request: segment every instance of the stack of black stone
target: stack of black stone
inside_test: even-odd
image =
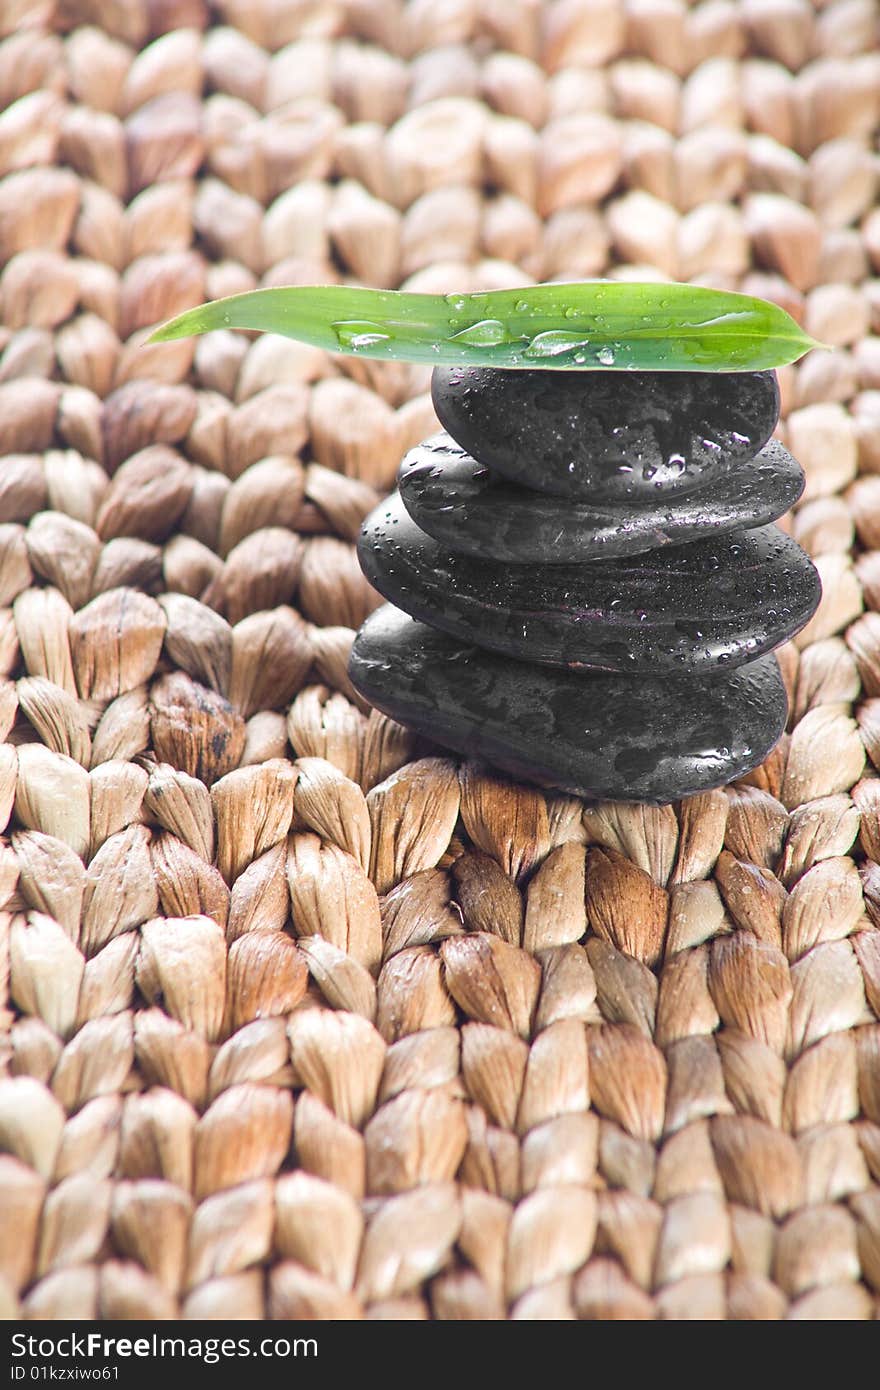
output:
[[[774,650],[806,623],[820,599],[819,577],[803,551],[772,522],[795,503],[803,488],[802,469],[772,435],[780,405],[773,372],[717,374],[437,368],[432,379],[435,409],[445,430],[409,452],[400,468],[399,490],[367,519],[358,551],[366,577],[391,602],[373,614],[355,639],[350,668],[354,683],[373,705],[440,744],[495,764],[518,777],[585,796],[664,802],[724,784],[762,762],[785,727],[786,698]]]

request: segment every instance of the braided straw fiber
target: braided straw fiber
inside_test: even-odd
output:
[[[99,0],[3,0],[0,51],[0,447],[0,815],[0,958],[5,983],[0,1091],[0,1301],[8,1314],[40,1318],[872,1318],[880,1291],[880,778],[880,214],[875,208],[880,71],[873,0],[334,0],[102,0]],[[607,274],[691,279],[773,297],[836,349],[782,370],[783,437],[807,470],[806,497],[785,524],[816,560],[826,588],[820,611],[782,657],[793,700],[790,731],[765,765],[737,786],[662,809],[551,798],[449,759],[358,704],[344,674],[351,634],[377,601],[360,576],[351,541],[408,447],[436,427],[421,368],[338,359],[282,339],[228,334],[143,349],[147,326],[203,299],[264,284],[337,280],[455,290]]]

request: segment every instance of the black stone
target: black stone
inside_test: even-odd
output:
[[[642,501],[602,504],[541,494],[509,482],[475,461],[444,432],[425,441],[407,453],[400,468],[399,487],[403,503],[416,524],[443,546],[460,553],[512,563],[566,563],[596,560],[634,553],[764,524],[779,517],[797,501],[804,487],[803,470],[778,441],[772,439],[753,460],[722,476],[716,483],[679,496],[656,493]]]
[[[754,456],[769,439],[778,417],[779,393],[774,373],[559,371],[452,367],[434,369],[431,387],[435,408],[442,425],[469,454],[513,481],[549,493],[598,501],[623,501],[675,495],[721,478],[731,467]]]
[[[349,668],[354,685],[378,709],[429,738],[464,755],[487,760],[516,777],[581,795],[620,800],[666,802],[728,783],[762,762],[780,735],[786,719],[786,698],[776,659],[771,655],[710,680],[647,677],[634,681],[618,675],[575,675],[521,663],[459,642],[385,605],[370,616],[354,641]]]
[[[458,554],[442,547],[413,523],[396,492],[365,520],[358,549],[363,573],[382,595],[410,615],[458,638],[518,659],[554,666],[661,675],[711,671],[747,662],[785,641],[807,621],[821,597],[818,575],[800,547],[773,525],[600,563],[568,565],[509,565]]]

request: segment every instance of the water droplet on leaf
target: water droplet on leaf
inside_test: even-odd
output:
[[[380,325],[366,321],[339,321],[331,325],[333,331],[339,344],[343,349],[357,351],[376,346],[391,341],[391,335]]]
[[[551,330],[536,335],[524,351],[524,356],[531,359],[553,357],[589,346],[589,340],[576,334],[558,330]]]
[[[504,324],[498,320],[489,319],[478,322],[452,335],[448,341],[488,347],[499,346],[507,342],[516,341],[510,335]]]

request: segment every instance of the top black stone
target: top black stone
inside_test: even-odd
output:
[[[730,467],[753,457],[769,439],[779,415],[779,393],[774,372],[735,373],[542,371],[488,368],[434,368],[431,392],[438,417],[448,432],[473,458],[526,487],[563,496],[610,501],[636,500],[683,493],[723,476]]]

